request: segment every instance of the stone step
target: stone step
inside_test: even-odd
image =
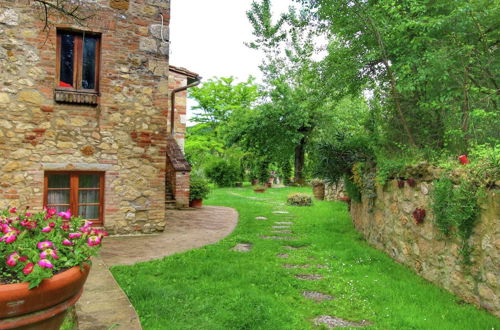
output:
[[[175,209],[177,205],[176,206],[176,201],[175,199],[171,199],[169,200],[165,200],[165,207],[168,209]]]

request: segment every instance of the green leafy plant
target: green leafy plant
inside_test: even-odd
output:
[[[313,202],[312,201],[312,197],[309,195],[302,193],[293,193],[288,195],[287,199],[287,203],[290,205],[295,206],[311,206]]]
[[[455,187],[451,179],[445,177],[436,181],[433,196],[433,202],[434,220],[437,227],[445,236],[450,237],[453,235],[459,239],[461,243],[460,252],[463,257],[463,262],[470,265],[470,255],[473,249],[469,243],[469,239],[473,233],[474,227],[478,219],[480,209],[478,205],[478,197],[480,194],[480,189],[469,181],[463,180]]]
[[[352,181],[351,177],[350,177],[346,175],[344,178],[345,191],[346,191],[348,196],[353,200],[359,203],[361,202],[361,192],[358,186]]]
[[[190,181],[190,201],[197,199],[205,199],[208,195],[210,191],[210,189],[208,183],[205,179],[199,178],[191,178]]]
[[[216,184],[221,187],[227,187],[231,186],[235,184],[235,182],[241,181],[240,174],[241,172],[239,166],[233,163],[223,159],[219,159],[214,161],[208,165],[205,171],[206,176],[212,181]]]
[[[264,192],[267,188],[265,186],[261,185],[254,185],[253,188],[254,191],[257,192]]]

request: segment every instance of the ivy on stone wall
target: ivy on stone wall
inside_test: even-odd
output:
[[[470,258],[473,248],[469,243],[469,239],[473,233],[474,227],[478,219],[480,209],[478,203],[478,199],[481,189],[466,180],[461,180],[459,184],[455,186],[450,178],[444,177],[434,182],[435,188],[432,197],[432,204],[435,224],[441,233],[448,238],[456,237],[461,241],[460,254],[462,255],[464,264],[471,264]]]

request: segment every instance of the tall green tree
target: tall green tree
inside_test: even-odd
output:
[[[499,134],[497,129],[500,118],[498,110],[500,61],[498,46],[500,34],[500,7],[497,1],[473,0],[467,1],[367,0],[338,1],[316,0],[302,0],[315,15],[316,19],[329,28],[330,35],[335,36],[329,46],[327,58],[323,62],[321,71],[325,78],[324,82],[330,89],[355,94],[364,89],[371,89],[375,94],[381,114],[378,124],[382,129],[385,146],[405,145],[420,148],[432,148],[457,153],[467,152],[471,144],[484,143],[498,143]]]
[[[316,50],[314,39],[319,31],[316,27],[308,24],[310,12],[298,10],[291,7],[288,13],[281,15],[275,19],[272,14],[270,0],[263,0],[259,2],[253,2],[247,16],[253,28],[254,40],[247,45],[252,48],[261,51],[265,56],[260,68],[264,75],[264,88],[266,92],[267,102],[256,109],[252,115],[239,117],[243,123],[240,127],[240,134],[232,134],[245,142],[247,146],[252,146],[262,153],[266,153],[272,156],[278,162],[285,163],[293,154],[294,162],[294,173],[296,181],[304,182],[304,167],[306,156],[306,149],[313,131],[322,117],[323,103],[324,98],[319,91],[315,77],[317,64],[313,59]]]

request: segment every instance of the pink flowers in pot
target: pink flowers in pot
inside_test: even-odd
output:
[[[88,263],[91,256],[96,254],[98,249],[102,242],[102,238],[108,235],[105,231],[92,227],[91,222],[78,218],[72,217],[69,211],[57,213],[55,209],[46,209],[41,213],[19,212],[15,207],[0,212],[0,272],[2,276],[0,283],[9,283],[30,282],[30,288],[37,286],[43,279],[51,277],[55,274],[83,263]]]

